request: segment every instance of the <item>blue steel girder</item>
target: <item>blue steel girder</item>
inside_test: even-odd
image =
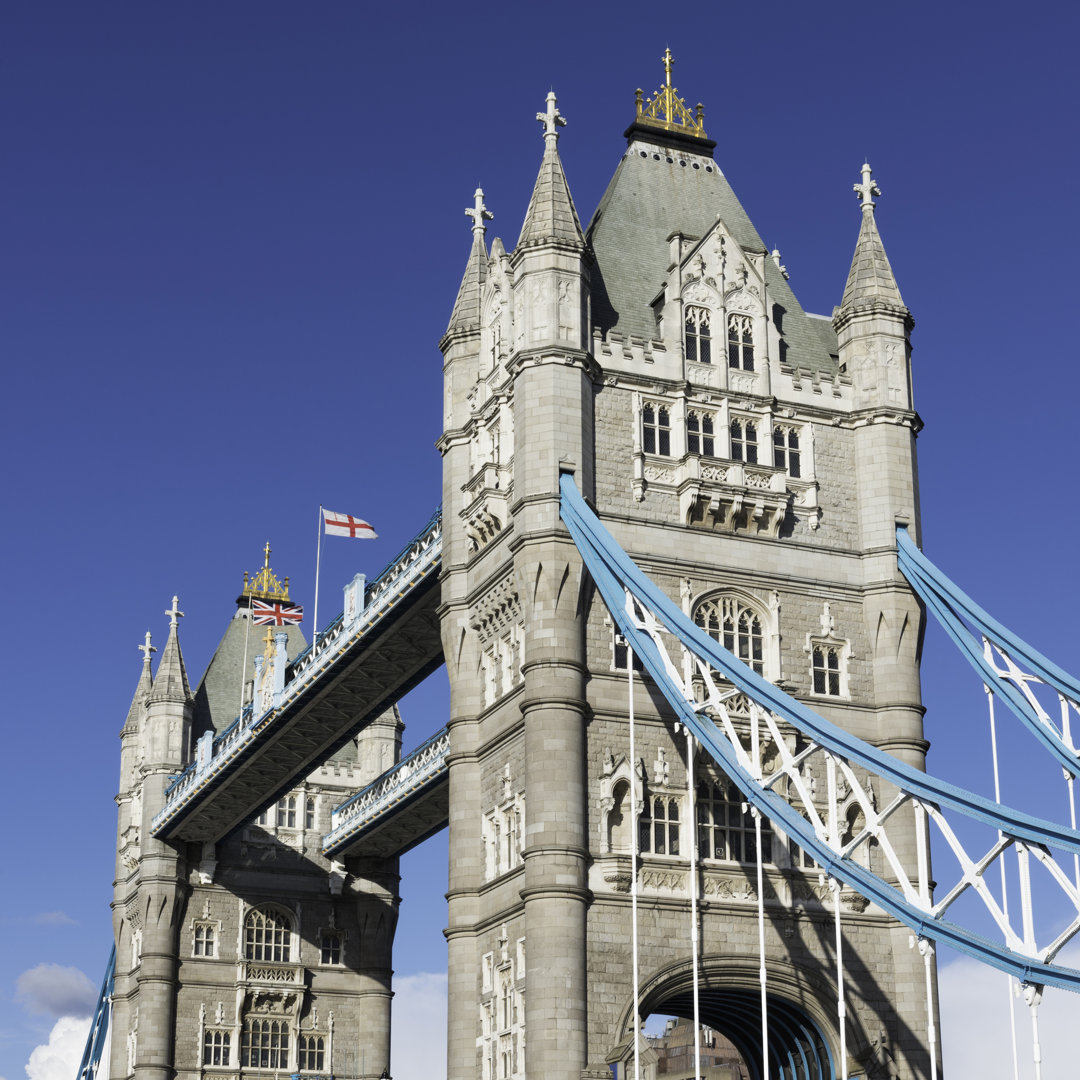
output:
[[[1080,971],[1052,963],[1058,951],[1080,928],[1080,892],[1054,860],[1052,850],[1080,854],[1080,834],[1074,829],[1019,812],[915,769],[832,724],[755,673],[694,624],[628,557],[586,504],[569,474],[561,478],[562,517],[613,619],[678,717],[744,794],[749,803],[807,851],[835,882],[851,887],[924,938],[949,945],[1027,983],[1058,986],[1080,992]],[[1026,911],[1023,932],[1016,932],[985,884],[986,870],[1012,847],[1020,854],[1023,874],[1032,859],[1041,864],[1071,904],[1075,917],[1066,929],[1046,946],[1038,946]],[[936,826],[961,865],[960,879],[938,900],[933,899],[925,829]],[[1002,931],[1006,944],[1001,946],[944,915],[964,893],[976,894]],[[748,754],[724,703],[735,691],[745,695],[750,707],[750,744],[756,751],[768,742],[780,762],[773,773],[763,776],[760,754]],[[904,807],[914,811],[919,864],[914,874],[896,857],[887,826]],[[968,856],[949,820],[971,821],[996,831],[995,843],[981,856]],[[857,836],[843,840],[837,809],[840,788],[853,791],[866,823]],[[686,650],[707,698],[700,702],[668,651],[668,643]],[[856,860],[874,840],[899,884],[891,884]],[[881,809],[860,773],[886,782],[900,793]],[[802,774],[812,760],[825,768],[826,806]],[[793,752],[786,736],[791,728],[811,743]]]
[[[99,992],[97,1003],[83,1053],[77,1073],[76,1080],[96,1080],[109,1028],[112,998],[114,987],[116,952],[115,943],[111,950],[105,973]]]
[[[153,821],[153,835],[168,840],[218,841],[266,808],[322,764],[355,735],[443,663],[440,631],[438,574],[441,564],[441,522],[437,516],[366,591],[366,606],[347,623],[341,616],[319,637],[317,652],[304,652],[291,666],[291,677],[275,698],[275,706],[258,717],[247,713],[213,740],[213,753],[206,759],[193,761],[166,792],[166,804]]]

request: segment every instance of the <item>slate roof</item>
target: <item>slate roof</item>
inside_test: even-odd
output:
[[[881,301],[900,307],[904,305],[880,236],[872,209],[864,210],[862,223],[841,305],[842,309],[873,301]]]
[[[765,253],[766,247],[722,173],[713,162],[701,154],[688,157],[663,146],[646,144],[639,130],[630,149],[620,163],[592,219],[586,235],[596,259],[592,274],[593,322],[605,332],[614,328],[624,334],[656,339],[657,327],[651,303],[667,278],[670,261],[668,238],[673,231],[700,238],[720,219],[744,249]],[[776,265],[768,257],[765,261],[767,283],[772,303],[779,306],[785,364],[832,374],[837,369],[835,335],[829,322],[807,317]]]
[[[446,333],[458,330],[474,330],[479,328],[480,322],[482,289],[487,276],[488,258],[483,233],[474,231],[474,240],[448,325]]]
[[[517,249],[534,245],[556,242],[580,249],[584,246],[584,238],[580,222],[567,183],[554,138],[548,138],[540,168],[517,245]]]

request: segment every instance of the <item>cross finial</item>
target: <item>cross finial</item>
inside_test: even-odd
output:
[[[272,550],[268,540],[264,547],[264,566],[268,568],[269,566],[269,556]]]
[[[493,215],[484,205],[483,198],[484,194],[482,188],[478,187],[474,194],[474,207],[465,209],[465,213],[472,218],[473,223],[472,227],[474,234],[478,232],[482,233],[486,231],[484,221],[493,219]]]
[[[664,57],[662,59],[665,68],[666,78],[666,84],[668,88],[671,88],[671,73],[673,65],[673,59],[669,46],[665,51]]]
[[[178,619],[184,616],[184,613],[178,609],[178,597],[174,595],[171,608],[165,611],[166,615],[170,616],[170,627],[175,629],[178,625]]]
[[[137,646],[137,649],[144,652],[144,662],[149,665],[151,653],[158,651],[151,643],[151,634],[148,629],[145,634],[145,639],[143,644]]]
[[[862,183],[854,184],[854,190],[860,198],[862,210],[865,212],[872,211],[875,205],[873,196],[881,196],[882,192],[872,177],[872,170],[868,163],[864,163],[861,170],[862,176]]]
[[[265,649],[265,653],[268,657],[271,652],[271,648],[274,638],[272,630],[268,626],[263,640]]]
[[[546,112],[536,114],[536,119],[544,124],[544,138],[558,140],[558,127],[565,126],[567,121],[561,116],[556,106],[557,97],[552,89],[548,94],[546,100]]]

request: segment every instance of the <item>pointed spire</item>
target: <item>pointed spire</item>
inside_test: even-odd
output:
[[[841,310],[874,302],[879,302],[906,310],[876,225],[873,197],[882,194],[877,184],[873,181],[871,168],[868,163],[862,166],[862,182],[854,185],[854,190],[860,198],[862,213],[862,223],[841,305]]]
[[[474,330],[479,328],[481,297],[487,274],[488,260],[485,237],[486,231],[485,221],[493,219],[493,214],[484,206],[482,188],[478,187],[474,194],[474,206],[465,209],[465,214],[472,218],[473,243],[446,333],[462,330]]]
[[[584,248],[584,237],[578,216],[571,197],[557,148],[558,128],[567,124],[556,106],[557,97],[551,90],[546,99],[546,111],[535,115],[544,126],[545,151],[517,246],[518,250],[526,247],[553,243],[567,245],[577,249]]]
[[[152,690],[147,701],[156,702],[172,702],[184,704],[193,700],[184,663],[178,640],[178,620],[185,614],[178,609],[178,597],[174,595],[172,606],[164,613],[170,617],[169,636],[162,652]]]
[[[153,681],[151,669],[151,653],[158,651],[151,643],[151,634],[148,629],[145,634],[144,643],[136,647],[144,654],[141,674],[127,716],[124,727],[134,730],[139,726],[139,721],[145,708],[146,702],[153,687]]]

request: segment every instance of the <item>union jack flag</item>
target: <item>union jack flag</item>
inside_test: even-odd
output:
[[[342,514],[323,509],[323,515],[326,535],[346,536],[353,538],[377,538],[377,535],[371,525],[362,519],[346,514]]]
[[[301,606],[278,602],[266,602],[252,599],[251,609],[252,613],[252,623],[256,625],[272,625],[279,626],[300,624],[303,617],[303,610]]]

